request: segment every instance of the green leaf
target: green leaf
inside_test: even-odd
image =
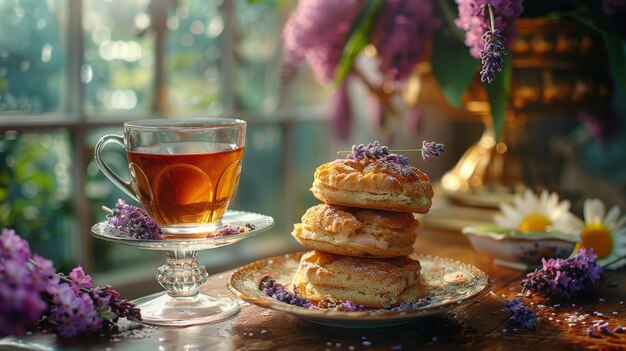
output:
[[[626,48],[625,44],[616,34],[607,31],[601,28],[590,18],[580,14],[573,14],[572,17],[581,23],[596,31],[602,36],[607,52],[612,77],[622,90],[626,90]]]
[[[106,311],[99,314],[102,319],[111,321],[118,317],[114,312],[110,311]]]
[[[623,41],[616,35],[610,32],[602,31],[601,33],[606,47],[609,60],[611,74],[616,82],[621,88],[622,90],[626,91],[626,53],[625,55],[626,47]]]
[[[461,108],[462,97],[475,75],[478,64],[478,60],[474,59],[469,53],[469,48],[454,37],[447,36],[441,31],[437,31],[434,35],[433,41],[432,66],[433,73],[438,82],[445,97],[449,104],[458,108]]]
[[[351,69],[354,61],[364,47],[368,44],[370,33],[374,23],[374,20],[379,9],[383,2],[383,0],[368,0],[366,4],[361,9],[354,26],[346,41],[342,51],[342,55],[339,61],[336,69],[335,82],[337,86],[341,85],[347,76]]]
[[[488,99],[490,104],[493,127],[495,135],[495,140],[498,141],[502,134],[505,121],[509,95],[512,72],[512,53],[509,53],[504,59],[502,71],[497,74],[495,79],[492,84],[487,84]]]

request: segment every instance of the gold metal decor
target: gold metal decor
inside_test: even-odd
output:
[[[510,47],[513,69],[509,103],[503,134],[500,140],[496,141],[491,124],[490,111],[484,86],[476,78],[464,96],[463,110],[455,110],[448,106],[443,109],[453,118],[469,118],[480,119],[486,127],[480,140],[466,151],[454,167],[443,176],[441,186],[449,198],[466,204],[493,207],[511,196],[517,189],[522,187],[547,188],[554,187],[558,181],[555,166],[550,164],[548,149],[536,149],[537,140],[529,138],[527,131],[529,123],[540,123],[540,128],[553,124],[555,119],[573,117],[584,111],[601,111],[607,104],[610,94],[610,82],[606,70],[607,65],[605,51],[601,41],[584,27],[569,21],[550,21],[542,19],[521,19],[516,22],[517,35]]]

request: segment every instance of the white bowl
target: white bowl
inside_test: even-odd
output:
[[[467,236],[472,246],[477,251],[494,257],[494,263],[504,266],[524,270],[541,265],[541,258],[566,258],[570,256],[579,240],[578,235],[558,232],[530,232],[524,233],[514,230],[495,227],[463,227],[462,233]]]

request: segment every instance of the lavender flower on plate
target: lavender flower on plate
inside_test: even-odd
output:
[[[579,252],[572,257],[565,259],[542,259],[543,267],[528,274],[526,279],[522,280],[522,293],[527,296],[531,296],[535,295],[543,297],[566,299],[593,286],[601,277],[602,269],[596,262],[596,256],[593,249],[586,250],[582,247]]]
[[[156,223],[147,213],[144,209],[127,204],[124,200],[120,199],[119,198],[111,214],[107,216],[110,225],[133,238],[140,239],[159,240],[163,240],[162,232]]]
[[[226,224],[222,226],[219,230],[214,233],[207,235],[207,238],[216,237],[220,237],[239,234],[248,232],[257,228],[255,225],[250,223],[246,223],[239,226],[235,226]]]
[[[297,291],[292,292],[284,287],[282,284],[276,282],[272,276],[268,275],[264,275],[259,281],[258,285],[259,289],[263,291],[264,294],[278,301],[292,305],[307,308],[312,307],[309,299],[297,294]]]

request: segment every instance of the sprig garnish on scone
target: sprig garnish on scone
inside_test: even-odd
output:
[[[363,160],[369,160],[373,161],[380,160],[405,165],[409,164],[407,156],[396,154],[396,152],[421,152],[423,160],[426,160],[430,158],[437,158],[445,153],[445,146],[441,143],[423,141],[422,148],[399,150],[391,150],[386,146],[382,145],[377,141],[372,142],[367,145],[361,144],[353,146],[351,151],[338,151],[337,154],[347,154],[346,158],[358,163]]]

